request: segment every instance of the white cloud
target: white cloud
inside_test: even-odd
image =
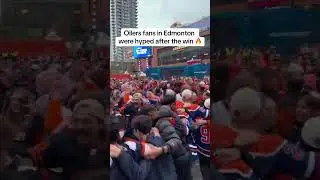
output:
[[[184,24],[191,23],[196,21],[205,16],[210,16],[210,0],[197,0],[199,1],[191,0],[138,0],[138,28],[166,28],[170,26],[173,22],[178,21]]]

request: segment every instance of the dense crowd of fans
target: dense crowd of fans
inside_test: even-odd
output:
[[[1,94],[0,100],[1,104],[1,178],[6,179],[89,179],[108,177],[108,151],[107,134],[105,120],[109,111],[108,104],[110,98],[107,93],[109,76],[106,63],[92,62],[85,58],[76,61],[72,59],[55,57],[39,57],[35,59],[1,59],[1,84],[0,88]]]
[[[111,80],[112,97],[111,104],[112,110],[111,123],[110,148],[111,162],[115,162],[111,167],[110,175],[111,179],[132,177],[134,179],[193,179],[191,172],[191,168],[193,164],[194,156],[199,158],[201,172],[204,176],[210,168],[209,123],[210,96],[209,85],[209,79],[178,78],[167,81],[145,80],[126,82]]]
[[[153,80],[149,78],[137,76],[129,80],[123,80],[110,78],[107,62],[94,62],[84,58],[78,60],[54,57],[40,57],[36,59],[20,60],[5,59],[1,60],[0,76],[1,134],[0,174],[3,179],[57,180],[61,179],[74,180],[90,179],[133,180],[187,180],[198,179],[191,169],[199,162],[202,180],[262,180],[320,179],[320,132],[320,61],[303,54],[284,64],[280,56],[264,55],[260,60],[242,63],[237,58],[214,62],[210,77],[199,78],[183,77],[173,78],[169,80]]]
[[[239,179],[256,180],[260,179],[275,180],[310,179],[319,179],[320,168],[319,164],[320,134],[318,130],[320,126],[320,62],[308,54],[299,54],[286,63],[280,55],[266,54],[260,59],[254,59],[241,65],[234,63],[219,62],[212,71],[216,81],[213,86],[211,92],[212,105],[211,110],[211,159],[216,179],[234,180]]]
[[[199,159],[202,171],[208,171],[210,165],[209,130],[208,126],[210,102],[209,79],[184,78],[172,79],[168,81],[153,80],[143,77],[137,77],[129,81],[118,80],[109,78],[107,67],[104,63],[94,62],[83,59],[76,61],[72,59],[54,57],[48,58],[40,57],[36,59],[20,60],[5,59],[1,63],[1,160],[1,178],[8,179],[104,179],[109,178],[114,179],[194,179],[191,170],[195,159]]]

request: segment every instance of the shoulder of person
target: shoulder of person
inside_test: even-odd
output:
[[[134,141],[125,141],[123,145],[124,149],[124,151],[131,151],[129,150],[133,151],[137,151],[139,148],[139,143],[138,143]]]
[[[144,150],[144,145],[145,143],[137,141],[127,140],[125,141],[124,141],[123,145],[122,143],[123,149],[124,151],[130,154],[137,153],[139,154],[140,153]]]
[[[160,147],[161,146],[165,143],[164,139],[160,136],[148,136],[147,142],[155,146],[156,146]]]
[[[217,149],[222,148],[232,147],[233,146],[235,141],[239,134],[231,128],[227,126],[222,124],[214,123],[215,124],[211,124],[212,131],[214,136],[216,137],[214,141],[212,143],[212,147]]]
[[[157,121],[156,126],[159,130],[167,128],[172,126],[172,124],[170,122],[170,118],[168,117],[164,117],[162,118],[161,118]]]
[[[287,140],[286,140],[280,136],[276,135],[264,135],[260,136],[257,142],[253,143],[253,144],[250,151],[253,153],[261,154],[262,155],[266,156],[270,155],[275,155],[281,152],[282,149],[288,145],[288,144]]]
[[[223,105],[223,101],[218,101],[212,104],[212,110],[218,109],[225,108],[224,103]]]

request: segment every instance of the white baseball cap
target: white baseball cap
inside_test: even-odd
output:
[[[261,109],[261,97],[260,93],[250,88],[245,87],[247,88],[241,88],[234,93],[231,97],[230,102],[230,109],[233,117],[239,119],[243,120],[247,120],[253,117],[259,113],[260,113]]]
[[[166,92],[165,96],[166,95],[176,95],[176,94],[172,89],[167,89]]]
[[[188,89],[184,89],[186,90],[183,90],[181,94],[182,98],[191,98],[193,94],[194,93],[190,90]]]
[[[320,116],[316,117],[314,117],[306,121],[302,130],[301,135],[303,140],[307,145],[317,149],[320,149],[320,135],[319,131],[320,127]]]
[[[210,107],[210,98],[209,98],[204,101],[204,105],[208,110]]]

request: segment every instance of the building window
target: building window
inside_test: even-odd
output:
[[[210,51],[210,47],[208,46],[206,47],[188,47],[180,51],[171,49],[170,48],[160,49],[158,52],[158,61],[160,65],[164,65],[180,63],[184,63],[192,59],[203,59]]]

